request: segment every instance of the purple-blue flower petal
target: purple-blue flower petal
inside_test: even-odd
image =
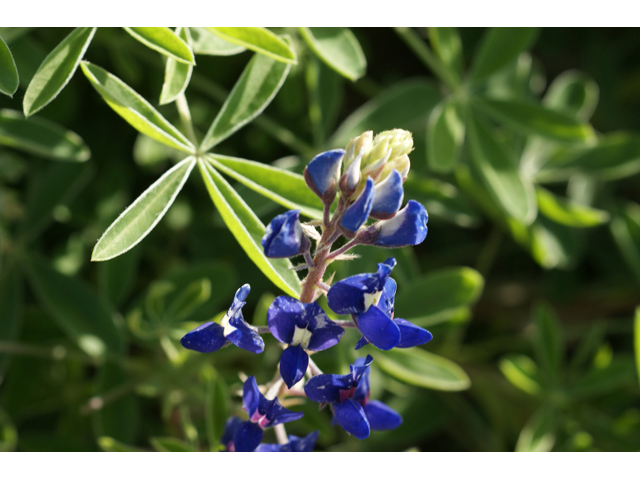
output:
[[[371,211],[375,194],[375,188],[374,181],[369,177],[366,182],[365,186],[360,195],[353,204],[348,207],[341,220],[340,225],[343,229],[349,232],[356,232],[366,221]]]
[[[424,206],[415,200],[410,200],[405,207],[392,218],[388,220],[383,220],[372,226],[378,234],[373,244],[380,246],[393,248],[419,244],[426,238],[428,230],[427,225],[428,219],[428,215]]]
[[[264,423],[264,428],[297,420],[303,417],[304,413],[302,412],[295,412],[287,409],[280,404],[277,398],[269,401],[269,406],[265,412],[268,422]]]
[[[242,313],[238,312],[235,317],[231,318],[228,323],[236,329],[226,334],[226,338],[239,347],[256,354],[263,352],[265,346],[264,341],[258,333],[249,327],[249,326],[244,320]]]
[[[302,243],[302,228],[299,221],[300,210],[291,210],[273,218],[267,226],[261,241],[265,255],[270,258],[285,258],[299,254]]]
[[[360,440],[366,438],[370,435],[370,425],[363,408],[360,404],[349,398],[346,398],[344,402],[335,404],[333,404],[334,417],[339,425]]]
[[[358,341],[356,344],[354,349],[357,350],[358,350],[365,346],[369,343],[363,335]]]
[[[396,346],[400,341],[400,331],[397,325],[382,311],[377,306],[373,306],[363,313],[354,315],[356,320],[356,324],[361,334],[373,345],[382,350],[389,350]]]
[[[299,321],[304,320],[305,312],[303,303],[289,296],[278,296],[271,304],[267,312],[267,320],[270,331],[277,340],[282,343],[290,343],[293,338],[296,326]]]
[[[227,420],[223,434],[219,442],[225,447],[227,451],[235,451],[235,448],[233,444],[233,441],[236,433],[240,427],[244,422],[238,417],[231,417]]]
[[[325,312],[321,310],[322,316],[319,315],[315,317],[316,327],[313,332],[309,341],[308,350],[315,351],[320,351],[325,350],[339,343],[340,339],[344,334],[344,329],[329,319]]]
[[[304,437],[298,437],[294,435],[288,435],[289,442],[285,445],[273,444],[262,444],[255,450],[258,452],[309,452],[313,451],[319,435],[319,431],[315,431]]]
[[[343,375],[327,374],[322,374],[313,377],[307,381],[304,387],[305,393],[310,400],[319,403],[335,403],[341,401],[340,395],[340,391],[351,388],[352,384],[352,374]]]
[[[286,349],[283,352],[280,359],[280,373],[287,387],[290,388],[295,384],[302,379],[307,369],[309,361],[309,356],[299,344],[294,346],[290,346]]]
[[[319,196],[323,197],[325,193],[337,182],[343,157],[346,152],[342,149],[336,149],[321,153],[314,157],[305,169],[305,179],[310,188]]]
[[[431,333],[427,330],[420,327],[404,319],[394,319],[393,321],[398,325],[400,332],[400,342],[395,346],[399,348],[409,348],[427,343],[433,338]]]
[[[243,388],[243,404],[244,408],[247,412],[250,418],[253,416],[258,409],[260,401],[263,397],[258,388],[256,380],[254,376],[250,376],[244,383]]]
[[[365,414],[369,422],[370,428],[373,430],[388,430],[395,429],[403,423],[403,419],[397,412],[380,401],[374,400],[368,402],[364,408]]]
[[[351,367],[354,378],[358,380],[353,383],[357,385],[353,398],[354,400],[362,405],[366,404],[369,398],[370,390],[370,381],[369,376],[370,370],[369,366],[371,365],[373,358],[368,354],[366,358],[358,358]]]
[[[375,190],[375,195],[370,215],[372,218],[381,219],[388,219],[394,216],[401,206],[404,197],[403,182],[401,174],[395,168],[386,179],[376,185]]]
[[[235,292],[234,298],[230,307],[227,312],[228,317],[231,318],[235,317],[239,310],[246,304],[245,300],[250,292],[251,288],[249,284],[244,284]]]
[[[236,432],[234,438],[234,448],[236,452],[253,452],[259,445],[262,440],[264,432],[262,428],[257,424],[250,421],[245,421],[240,426]]]
[[[203,353],[209,353],[219,350],[227,341],[223,334],[223,328],[218,324],[214,322],[207,322],[186,334],[181,338],[180,342],[183,347]]]
[[[378,306],[385,314],[391,318],[393,318],[394,314],[394,306],[395,294],[397,289],[397,285],[394,279],[389,277],[386,282],[384,286],[383,291],[378,302]]]

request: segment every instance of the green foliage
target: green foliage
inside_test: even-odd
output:
[[[210,31],[227,41],[241,46],[272,58],[279,62],[290,63],[297,63],[295,52],[284,40],[268,30],[260,27],[207,27]]]
[[[358,42],[350,29],[338,27],[300,27],[300,31],[303,37],[310,47],[318,57],[330,67],[341,75],[352,81],[355,81],[364,75],[366,70],[366,59]]]
[[[19,84],[19,78],[17,69],[12,55],[10,50],[2,38],[0,38],[0,92],[11,97],[16,91]]]

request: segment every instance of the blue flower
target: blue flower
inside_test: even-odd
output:
[[[325,201],[333,201],[336,191],[336,186],[341,168],[342,160],[346,152],[342,149],[336,149],[321,153],[314,157],[305,169],[304,174],[305,181],[312,191]]]
[[[349,206],[345,212],[341,220],[340,225],[345,233],[353,235],[366,221],[371,211],[374,201],[375,191],[374,181],[370,178],[367,179],[364,189],[354,203]]]
[[[402,204],[404,195],[403,186],[403,180],[401,174],[395,168],[384,180],[375,185],[375,195],[370,215],[374,219],[388,219],[394,216],[398,211]]]
[[[291,210],[273,218],[266,228],[265,233],[261,241],[265,255],[270,258],[285,258],[299,254],[303,243],[303,237],[302,228],[299,221],[300,210]]]
[[[336,345],[344,333],[343,328],[333,323],[317,303],[303,303],[291,297],[285,296],[279,296],[273,302],[267,311],[267,319],[269,328],[274,337],[281,342],[289,345],[282,353],[280,361],[280,373],[289,389],[303,377],[308,365],[309,358],[307,351],[321,351]]]
[[[335,421],[347,431],[359,439],[367,438],[372,430],[389,430],[398,427],[402,422],[402,417],[392,409],[381,402],[369,400],[370,391],[369,372],[369,367],[373,359],[368,355],[365,359],[359,358],[350,367],[352,373],[345,375],[322,374],[312,377],[306,384],[304,388],[307,397],[313,401],[323,404],[330,404],[334,415]]]
[[[428,230],[427,225],[428,219],[428,215],[424,206],[415,200],[410,200],[405,207],[392,218],[380,221],[370,227],[368,232],[373,244],[384,247],[393,248],[419,244],[426,238]]]
[[[309,452],[313,451],[319,435],[319,431],[315,431],[304,437],[299,437],[292,435],[288,435],[289,443],[283,445],[275,444],[260,444],[256,450],[258,452]]]
[[[246,304],[245,300],[250,291],[250,284],[245,284],[236,291],[232,304],[219,324],[213,322],[208,322],[187,333],[181,340],[182,347],[204,353],[215,352],[230,342],[239,347],[254,353],[261,353],[264,349],[264,342],[260,335],[249,326],[244,320],[241,308]]]
[[[221,442],[229,451],[244,452],[252,452],[258,447],[263,437],[263,430],[269,427],[299,419],[303,416],[303,412],[293,412],[281,406],[277,398],[268,401],[259,391],[255,378],[251,376],[244,382],[243,391],[243,405],[249,416],[249,421],[244,421],[234,418],[228,420]]]

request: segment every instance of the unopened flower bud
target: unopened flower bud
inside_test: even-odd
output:
[[[324,201],[331,203],[335,197],[336,191],[336,184],[338,180],[345,151],[341,149],[336,149],[321,153],[314,157],[304,171],[304,177],[308,186]]]
[[[343,165],[344,171],[361,152],[365,157],[370,151],[373,144],[373,131],[367,131],[362,134],[350,140],[346,147],[346,153]]]
[[[373,140],[373,144],[369,154],[363,157],[362,166],[364,168],[379,161],[387,156],[387,163],[393,163],[398,156],[407,155],[413,150],[413,141],[411,132],[400,129],[395,129],[388,131],[384,131],[376,135]]]
[[[404,194],[401,174],[395,168],[385,180],[378,183],[375,188],[375,195],[370,216],[377,219],[388,219],[394,216],[401,206]]]
[[[403,182],[405,181],[408,175],[410,168],[410,162],[408,154],[404,154],[391,161],[387,162],[378,178],[378,182],[385,180],[393,170],[397,170],[399,172]]]
[[[304,238],[299,220],[300,210],[291,210],[273,218],[273,219],[267,226],[261,243],[264,249],[265,255],[269,258],[285,258],[296,255],[304,251],[304,247],[308,247],[308,242],[302,243]]]

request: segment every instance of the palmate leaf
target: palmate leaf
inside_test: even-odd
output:
[[[160,106],[174,101],[185,90],[189,83],[194,65],[190,63],[179,62],[175,58],[169,57],[166,61],[164,81],[160,97]],[[176,33],[188,46],[190,43],[189,29],[185,27],[176,27]]]
[[[567,199],[564,199],[539,186],[536,190],[539,211],[550,219],[561,224],[573,227],[593,227],[606,223],[609,219],[609,213],[605,211],[589,207]]]
[[[365,56],[354,34],[348,28],[342,27],[299,27],[300,32],[309,46],[323,62],[341,75],[353,81],[357,80],[365,74],[367,65]]]
[[[88,62],[82,62],[81,67],[93,86],[113,110],[140,132],[160,142],[187,153],[191,153],[195,151],[193,144],[161,115],[142,97],[118,78],[105,70]]]
[[[194,56],[187,42],[167,27],[123,27],[131,36],[148,47],[181,63],[195,64]]]
[[[174,201],[190,174],[196,162],[195,157],[188,157],[166,172],[128,207],[111,225],[104,233],[95,246],[92,255],[92,261],[102,261],[111,259],[129,250],[146,237],[162,218]]]
[[[289,72],[291,65],[282,63],[262,55],[254,55],[238,80],[202,141],[202,150],[207,151],[238,130],[259,115],[271,102],[283,84]]]
[[[207,27],[207,29],[229,42],[239,45],[256,52],[270,57],[280,62],[295,64],[297,63],[295,52],[291,47],[289,43],[284,41],[282,38],[265,28],[257,27]]]
[[[591,117],[598,103],[599,95],[599,89],[597,83],[585,73],[577,71],[566,71],[556,77],[549,87],[543,101],[543,105],[548,108],[559,111],[565,114],[573,117],[582,122],[587,122]]]
[[[192,39],[193,52],[197,55],[202,55],[225,56],[235,55],[246,50],[243,46],[228,42],[206,28],[200,27],[189,27],[190,32]]]
[[[252,189],[278,203],[290,209],[299,209],[303,215],[316,219],[322,219],[322,204],[318,197],[308,188],[304,179],[301,175],[257,162],[226,156],[212,154],[206,158],[219,170]]]
[[[427,158],[430,168],[437,172],[447,173],[454,169],[459,157],[465,133],[465,126],[455,101],[443,101],[432,111],[427,128]]]
[[[65,130],[56,124],[43,119],[35,118],[25,119],[20,112],[6,109],[0,111],[0,144],[12,147],[47,158],[64,161],[83,162],[90,158],[90,150],[81,138],[73,132]]]
[[[31,80],[26,90],[23,104],[25,116],[30,116],[43,108],[54,99],[67,84],[75,72],[95,33],[96,28],[75,28],[44,60]]]
[[[557,426],[559,418],[559,413],[556,406],[548,405],[543,405],[532,417],[527,423],[521,432],[516,445],[516,452],[546,452],[551,451],[555,443]]]
[[[0,93],[7,95],[11,97],[16,91],[19,85],[19,78],[17,69],[12,55],[10,50],[2,38],[0,38]]]
[[[227,226],[249,257],[272,282],[286,293],[297,298],[299,296],[300,288],[299,280],[296,274],[291,268],[291,262],[286,259],[269,259],[264,254],[261,241],[265,228],[260,220],[237,193],[211,165],[199,159],[198,164],[209,193],[215,205]]]
[[[454,27],[428,27],[428,34],[429,40],[434,51],[442,61],[446,65],[459,76],[462,74],[462,44],[458,30]]]

